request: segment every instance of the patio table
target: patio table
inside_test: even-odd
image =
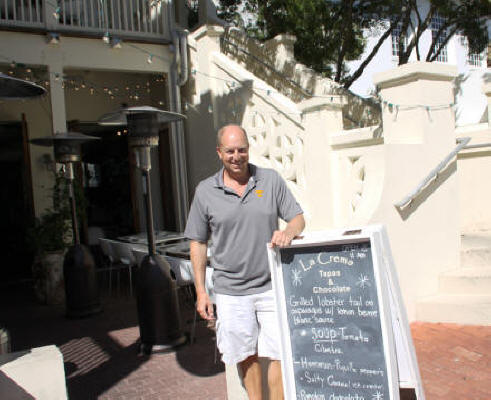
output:
[[[158,230],[160,231],[155,231],[155,244],[161,244],[175,242],[181,240],[185,238],[183,233],[163,230]],[[147,232],[142,232],[137,234],[122,236],[117,238],[117,240],[133,244],[148,245],[147,236]]]

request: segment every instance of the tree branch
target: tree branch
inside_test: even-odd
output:
[[[457,30],[457,26],[455,26],[446,37],[443,42],[439,44],[437,51],[431,57],[427,56],[426,61],[433,62],[437,59],[441,52],[445,47],[450,39],[455,33]]]
[[[360,65],[357,69],[344,84],[344,88],[348,89],[356,79],[358,79],[362,74],[365,68],[371,61],[374,57],[383,43],[386,39],[392,32],[399,22],[399,18],[396,21],[392,22],[390,26],[387,30],[379,39],[377,43],[374,47],[370,53]]]

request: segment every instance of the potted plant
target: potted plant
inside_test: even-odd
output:
[[[71,231],[70,214],[68,200],[66,193],[66,186],[64,177],[58,173],[53,190],[53,207],[44,212],[40,218],[37,218],[28,233],[29,237],[29,242],[35,255],[32,269],[32,273],[34,284],[34,291],[37,299],[42,302],[48,304],[63,304],[65,297],[63,271],[63,261],[65,252],[71,241]]]

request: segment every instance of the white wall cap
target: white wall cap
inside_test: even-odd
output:
[[[378,73],[374,75],[373,79],[374,85],[384,87],[391,86],[395,86],[401,83],[420,79],[424,79],[448,81],[452,81],[458,74],[456,66],[438,63],[416,62],[408,63],[391,70]]]
[[[383,143],[383,138],[379,134],[382,128],[378,126],[369,126],[371,127],[358,128],[356,129],[339,131],[331,134],[331,145],[335,147],[356,147],[365,146]]]
[[[327,94],[325,97],[314,97],[303,101],[298,104],[298,108],[303,112],[301,113],[306,113],[321,110],[341,110],[343,106],[346,102],[344,96],[340,97],[337,95],[332,95],[332,102]]]
[[[273,44],[278,45],[283,44],[293,46],[297,40],[296,36],[287,34],[280,34],[266,41],[266,44]]]
[[[0,371],[3,373],[34,398],[40,400],[67,400],[67,395],[62,352],[55,345],[50,345],[14,353],[8,353],[2,356],[6,362],[1,364]]]
[[[215,37],[220,36],[224,33],[225,29],[221,26],[217,25],[208,25],[208,24],[200,27],[191,34],[190,36],[194,37],[195,40],[199,40],[203,37],[206,36]]]

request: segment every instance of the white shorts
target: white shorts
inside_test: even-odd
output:
[[[217,342],[218,348],[222,354],[222,361],[227,364],[236,364],[255,354],[275,360],[280,360],[280,339],[273,294],[272,290],[263,293],[243,296],[235,296],[216,294],[217,320]]]

